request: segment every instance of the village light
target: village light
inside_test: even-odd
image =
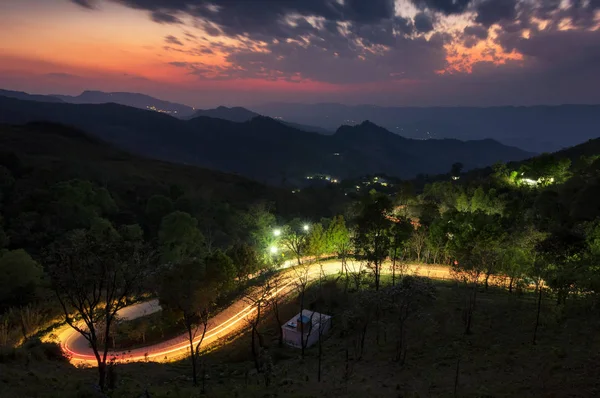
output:
[[[274,229],[273,231],[273,235],[277,237],[281,235],[281,229]]]
[[[307,224],[306,223],[303,227],[303,228],[304,231],[308,231],[310,228],[311,227]]]
[[[272,254],[276,254],[278,251],[277,247],[273,246],[271,246],[270,249],[270,253]]]

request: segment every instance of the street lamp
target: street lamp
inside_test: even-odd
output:
[[[281,229],[274,229],[273,231],[273,235],[277,237],[281,235]]]
[[[303,226],[303,230],[305,231],[308,231],[310,227],[308,224],[306,224]]]
[[[278,248],[275,246],[271,246],[270,249],[270,253],[272,254],[276,254],[278,252]]]

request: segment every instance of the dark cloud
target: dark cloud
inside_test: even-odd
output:
[[[85,8],[91,9],[95,9],[95,5],[96,1],[94,0],[71,0],[72,2]]]
[[[151,12],[151,19],[155,22],[159,23],[172,24],[181,24],[183,23],[180,19],[173,15],[169,13],[157,10]]]
[[[464,34],[466,35],[475,37],[479,39],[486,39],[488,36],[488,28],[481,26],[473,25],[475,26],[467,26],[464,30]]]
[[[168,44],[173,44],[181,46],[183,46],[183,43],[176,37],[172,35],[169,35],[165,37],[165,42],[170,43]]]
[[[433,30],[433,22],[430,16],[422,12],[417,14],[414,18],[414,25],[417,31],[423,33],[427,33]]]
[[[272,80],[281,79],[297,82],[305,79],[338,84],[415,81],[440,93],[451,93],[463,84],[475,89],[498,93],[499,99],[519,96],[521,91],[538,89],[540,93],[530,93],[528,98],[556,98],[550,88],[557,85],[557,92],[566,93],[568,83],[577,91],[589,93],[590,87],[600,85],[584,81],[598,81],[595,71],[600,70],[600,30],[593,28],[599,24],[594,18],[600,7],[600,0],[404,0],[417,6],[418,11],[414,18],[396,15],[394,0],[103,0],[117,2],[149,13],[154,20],[161,23],[186,23],[186,29],[198,28],[202,33],[196,36],[185,32],[179,37],[193,40],[182,48],[179,38],[165,39],[170,45],[165,48],[175,56],[183,54],[201,57],[214,51],[225,56],[227,62],[220,66],[208,65],[201,62],[174,62],[170,64],[202,79],[235,79],[252,78]],[[455,43],[471,47],[484,40],[493,41],[499,46],[484,47],[482,55],[488,60],[472,64],[472,74],[461,70],[441,75],[435,73],[448,67],[446,58],[468,60],[468,54],[460,54],[460,45],[451,50],[444,44]],[[462,14],[467,25],[461,33],[435,31],[448,25],[446,16]],[[226,36],[236,39],[236,46],[228,46],[212,37]],[[502,52],[521,54],[523,59],[505,60]],[[71,0],[87,8],[95,6],[92,0]],[[563,32],[558,26],[569,20],[572,28]],[[544,29],[538,24],[544,20]]]
[[[426,8],[435,11],[440,12],[446,15],[459,14],[463,13],[468,7],[471,4],[472,0],[410,0],[414,5],[421,9],[425,9]]]
[[[500,21],[507,20],[511,20],[515,18],[517,13],[516,8],[517,4],[517,0],[484,0],[476,6],[477,17],[475,18],[475,22],[480,23],[485,26],[488,27]]]

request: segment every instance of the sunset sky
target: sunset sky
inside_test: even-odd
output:
[[[82,90],[134,91],[198,107],[221,105],[249,105],[272,101],[366,103],[382,105],[474,105],[600,103],[600,0],[179,0],[0,0],[0,88],[47,94],[79,94]]]

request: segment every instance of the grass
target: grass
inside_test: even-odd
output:
[[[531,343],[537,303],[531,294],[509,295],[505,290],[491,287],[479,293],[473,321],[473,333],[465,336],[462,318],[465,291],[453,282],[435,282],[436,299],[425,304],[407,320],[408,351],[403,365],[393,360],[397,332],[392,315],[381,318],[387,333],[377,341],[374,325],[369,326],[363,359],[351,361],[351,377],[344,381],[345,340],[340,334],[340,319],[347,302],[342,283],[327,283],[331,303],[326,310],[334,316],[333,330],[323,344],[323,382],[316,382],[317,347],[308,349],[306,357],[301,359],[299,350],[286,347],[277,348],[277,331],[272,318],[265,318],[261,331],[274,365],[273,383],[266,388],[262,376],[253,373],[248,332],[232,336],[216,345],[204,358],[208,368],[207,396],[226,397],[260,397],[271,396],[304,397],[336,396],[345,397],[438,397],[453,396],[457,363],[460,359],[457,397],[591,397],[600,395],[600,337],[597,332],[600,322],[597,315],[582,303],[573,302],[559,309],[550,298],[544,301],[537,345]],[[30,360],[28,365],[23,354],[0,360],[0,397],[93,396],[96,369],[77,369],[62,361],[49,359]],[[147,389],[151,397],[185,397],[200,396],[199,389],[191,386],[189,360],[168,364],[140,363],[117,366],[117,388],[110,396],[119,397],[140,396]],[[287,320],[300,309],[292,297],[281,309],[282,319]],[[318,311],[323,304],[316,299],[317,287],[313,286],[308,296]]]

